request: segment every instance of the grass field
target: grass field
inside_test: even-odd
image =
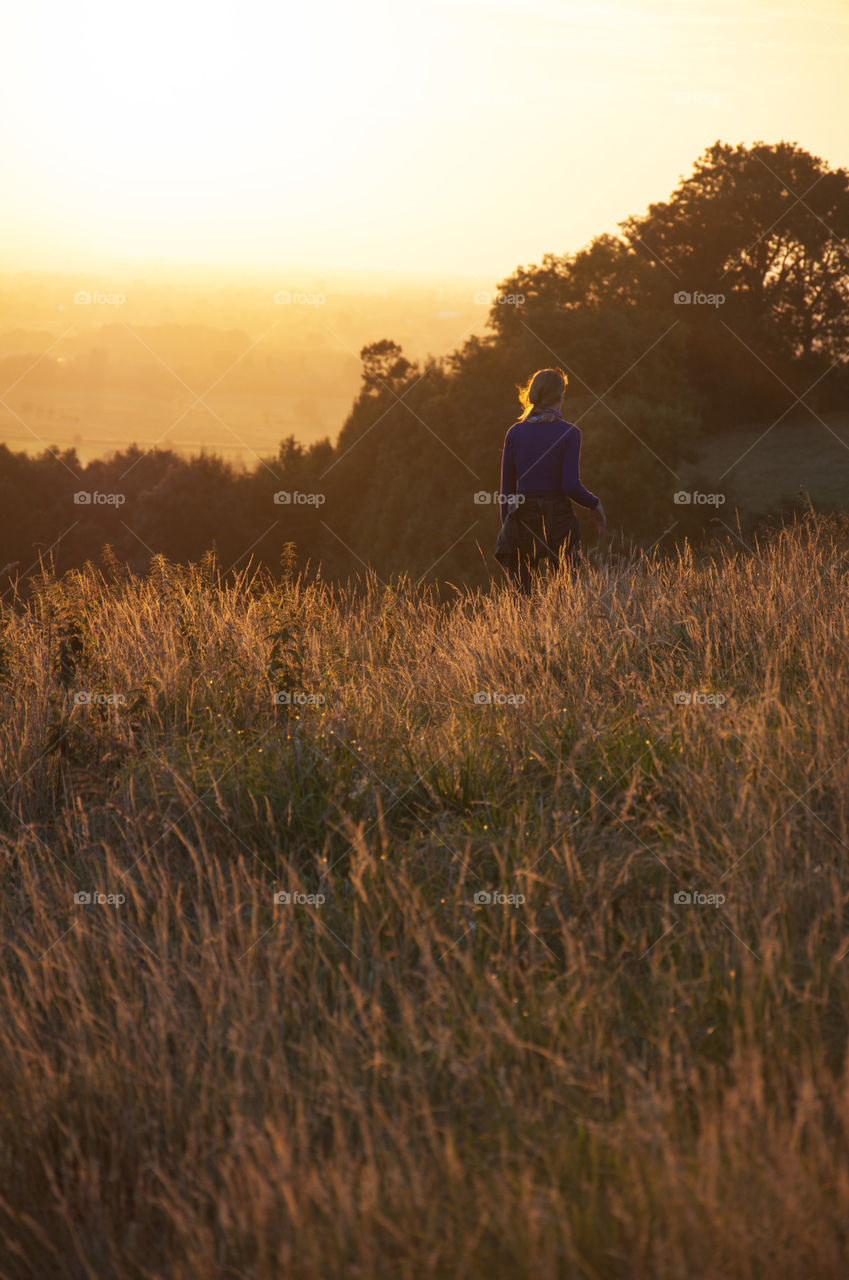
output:
[[[24,1278],[168,1278],[457,1277],[685,1280],[845,1277],[849,1263],[849,919],[849,760],[847,691],[849,523],[811,516],[747,552],[588,563],[579,583],[549,581],[530,602],[493,590],[444,600],[403,580],[332,591],[318,582],[220,581],[212,561],[184,569],[157,560],[147,580],[127,579],[117,566],[42,581],[27,607],[7,600],[0,619],[0,806],[4,1017],[0,1030],[0,1275]]]
[[[762,512],[779,507],[783,502],[797,497],[800,487],[804,488],[817,508],[834,509],[845,506],[849,479],[849,412],[826,412],[818,416],[798,411],[774,425],[767,420],[741,430],[727,431],[700,441],[697,469],[711,490],[727,494],[726,511],[736,506],[744,513]]]

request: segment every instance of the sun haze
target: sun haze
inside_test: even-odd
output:
[[[576,248],[673,187],[698,153],[714,140],[795,139],[833,165],[847,164],[849,15],[839,0],[814,0],[803,9],[769,0],[720,0],[709,7],[686,0],[610,0],[595,5],[574,0],[462,0],[406,6],[371,0],[353,6],[333,0],[303,5],[150,2],[142,11],[97,0],[62,7],[36,0],[6,16],[2,159],[6,176],[1,265],[6,269],[74,269],[125,262],[173,262],[262,267],[281,263],[355,268],[483,273],[496,280],[517,263]]]

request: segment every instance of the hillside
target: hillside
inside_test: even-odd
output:
[[[491,591],[461,592],[448,604],[398,578],[386,589],[370,573],[360,593],[290,579],[221,581],[213,561],[182,569],[158,558],[144,580],[114,568],[43,579],[28,606],[4,604],[0,620],[0,745],[4,1020],[0,1029],[0,1272],[22,1279],[104,1277],[447,1277],[739,1280],[845,1276],[849,1203],[847,1044],[849,1009],[847,688],[849,531],[846,521],[805,519],[754,550],[588,565],[579,584],[549,583],[531,603]]]
[[[774,418],[752,426],[723,432],[700,441],[697,461],[692,469],[682,468],[682,479],[688,483],[692,475],[699,474],[710,486],[710,491],[726,493],[728,508],[739,507],[742,512],[753,515],[776,509],[782,502],[795,500],[801,486],[807,491],[816,508],[827,510],[846,507],[849,493],[849,412],[825,411],[818,418],[796,412],[773,426]]]

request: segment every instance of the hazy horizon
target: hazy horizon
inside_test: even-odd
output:
[[[75,448],[82,463],[134,444],[192,453],[207,448],[246,466],[277,452],[281,440],[292,434],[303,445],[339,434],[358,391],[361,377],[360,349],[389,336],[414,360],[443,355],[485,328],[492,285],[480,277],[291,268],[252,273],[206,268],[150,272],[137,263],[123,270],[0,272],[0,440],[14,450],[36,455],[46,448]]]

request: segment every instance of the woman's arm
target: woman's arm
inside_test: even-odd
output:
[[[571,429],[567,434],[562,465],[561,486],[566,495],[580,505],[594,511],[601,506],[600,499],[581,484],[580,469],[581,431],[577,426],[572,425]]]
[[[502,524],[506,518],[508,509],[506,498],[516,492],[516,472],[511,431],[508,431],[505,437],[502,455],[501,468],[500,498],[501,516]]]

